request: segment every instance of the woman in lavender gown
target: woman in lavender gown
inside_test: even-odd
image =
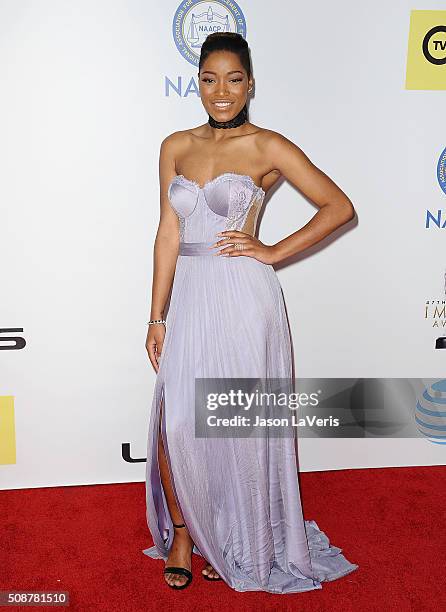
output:
[[[191,558],[193,552],[206,560],[201,575],[208,580],[222,580],[236,591],[263,591],[282,594],[322,588],[321,582],[340,578],[359,567],[346,559],[313,520],[303,520],[298,480],[295,439],[288,437],[224,437],[208,439],[195,436],[195,378],[293,378],[291,343],[282,291],[273,264],[313,245],[351,219],[355,212],[351,201],[297,146],[276,132],[258,127],[248,121],[246,103],[253,86],[249,50],[244,37],[234,33],[209,34],[202,46],[198,72],[201,101],[210,118],[204,125],[171,134],[161,143],[160,160],[161,215],[155,242],[151,311],[146,346],[149,358],[157,374],[149,424],[146,481],[147,521],[155,545],[143,551],[148,557],[165,560],[164,579],[172,588],[185,588],[192,581]],[[275,244],[268,246],[255,237],[258,214],[267,192],[282,174],[320,208],[307,225]],[[169,312],[163,319],[170,290]]]

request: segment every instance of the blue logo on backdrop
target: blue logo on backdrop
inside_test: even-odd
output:
[[[442,445],[446,445],[446,379],[443,379],[426,388],[424,392],[417,402],[415,413],[415,421],[420,432],[431,442]]]
[[[434,212],[427,210],[426,215],[425,227],[428,229],[435,227],[439,229],[446,229],[446,209],[438,209]],[[446,147],[440,155],[437,166],[437,178],[440,188],[446,196]]]
[[[429,210],[426,211],[426,215],[425,226],[426,229],[430,229],[431,227],[435,227],[439,229],[446,229],[446,210],[442,209],[438,209],[435,213]]]
[[[446,195],[446,147],[442,152],[439,158],[437,166],[437,178],[441,189]]]
[[[195,66],[198,66],[201,45],[209,34],[217,31],[228,32],[236,32],[246,38],[246,24],[244,16],[238,4],[232,0],[213,1],[187,0],[180,4],[176,11],[173,19],[172,30],[173,36],[177,49],[186,60]]]

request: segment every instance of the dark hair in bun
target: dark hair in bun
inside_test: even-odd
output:
[[[201,69],[202,65],[206,59],[212,52],[219,51],[229,51],[238,55],[239,59],[247,74],[248,79],[251,77],[252,71],[250,55],[248,44],[241,34],[233,32],[215,32],[208,35],[201,47],[201,52],[199,62],[199,72]]]

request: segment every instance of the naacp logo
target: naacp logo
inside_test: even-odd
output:
[[[217,1],[208,2],[197,0],[186,0],[180,4],[173,17],[172,32],[176,46],[183,57],[193,65],[198,66],[201,46],[208,35],[214,32],[236,32],[246,38],[246,24],[244,16],[239,6],[233,1],[229,2]]]
[[[442,152],[439,158],[437,166],[437,179],[441,189],[446,195],[446,147]]]

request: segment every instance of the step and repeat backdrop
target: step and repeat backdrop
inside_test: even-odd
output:
[[[351,0],[313,3],[285,0],[276,6],[254,0],[226,1],[54,0],[23,2],[0,0],[0,208],[0,489],[141,481],[145,478],[147,431],[155,379],[145,348],[151,296],[153,245],[159,219],[158,159],[160,143],[170,133],[206,123],[208,117],[199,98],[198,65],[201,44],[211,31],[239,31],[250,44],[256,91],[248,110],[253,124],[279,132],[299,146],[352,200],[358,217],[288,263],[275,266],[285,297],[292,334],[296,379],[348,381],[341,389],[334,384],[325,408],[328,416],[339,404],[358,409],[352,416],[355,434],[306,432],[298,444],[301,471],[371,467],[445,464],[446,452],[446,134],[442,126],[446,99],[446,9],[440,1],[359,4]],[[260,218],[259,238],[267,244],[275,243],[305,225],[318,209],[284,178],[268,193]]]

